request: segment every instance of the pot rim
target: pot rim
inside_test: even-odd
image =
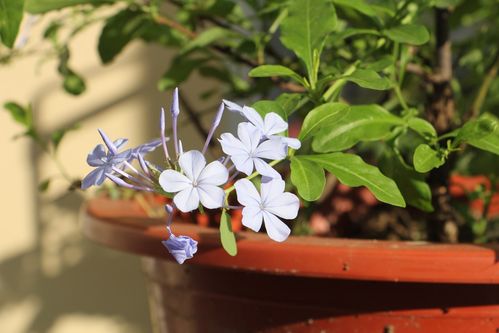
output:
[[[221,247],[218,230],[177,221],[172,224],[173,232],[178,235],[186,235],[198,241],[198,253],[184,264],[191,265],[205,265],[229,269],[236,269],[273,274],[343,279],[402,282],[483,284],[499,284],[499,247],[495,245],[439,244],[423,242],[366,240],[333,238],[323,238],[312,236],[290,236],[284,243],[278,243],[269,239],[267,235],[244,231],[237,233],[238,255],[233,257],[227,254]],[[83,232],[89,239],[106,246],[126,252],[168,260],[174,260],[160,241],[167,239],[168,235],[162,219],[147,217],[135,201],[116,201],[105,198],[95,198],[87,201],[82,208],[80,216],[83,222]]]

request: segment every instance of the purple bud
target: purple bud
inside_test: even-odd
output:
[[[165,120],[165,111],[163,107],[161,108],[160,123],[160,130],[163,135],[166,129]]]
[[[207,136],[204,146],[201,153],[205,154],[207,150],[209,144],[217,127],[218,127],[221,121],[225,107],[225,103],[221,103],[217,112],[213,120],[212,125]]]
[[[212,128],[217,128],[219,125],[221,121],[225,107],[225,104],[223,103],[221,103],[217,112],[217,114],[216,114],[212,124]]]
[[[173,214],[174,209],[172,205],[168,204],[166,204],[165,207],[165,211],[169,214]]]
[[[171,107],[171,112],[173,117],[177,117],[180,111],[179,106],[179,101],[178,88],[175,88],[173,94],[173,99]]]
[[[165,112],[164,108],[161,108],[160,123],[160,136],[162,143],[162,145],[166,160],[169,160],[170,158],[168,150],[166,143],[165,128],[166,130],[165,119]]]

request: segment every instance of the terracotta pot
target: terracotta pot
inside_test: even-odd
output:
[[[174,233],[190,236],[199,241],[199,250],[195,257],[182,265],[175,264],[160,242],[168,237],[161,220],[146,218],[136,203],[95,199],[88,202],[84,210],[84,232],[92,240],[119,250],[141,255],[148,280],[152,315],[156,332],[182,333],[197,332],[315,332],[366,333],[459,332],[499,333],[499,279],[498,248],[480,246],[337,239],[326,239],[314,237],[292,237],[282,244],[273,242],[264,235],[246,232],[238,233],[239,254],[235,257],[228,256],[220,246],[218,231],[174,221]]]

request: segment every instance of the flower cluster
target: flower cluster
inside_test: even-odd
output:
[[[170,227],[176,208],[182,212],[190,212],[200,208],[215,209],[221,208],[224,212],[231,209],[242,209],[242,224],[252,230],[259,232],[263,223],[269,238],[282,243],[289,235],[291,230],[281,219],[294,219],[297,215],[299,207],[299,200],[297,196],[285,191],[285,183],[278,171],[273,168],[276,164],[287,157],[289,149],[300,149],[300,140],[279,135],[288,130],[288,124],[276,113],[271,112],[262,117],[255,109],[224,100],[218,109],[202,150],[194,150],[184,151],[177,132],[177,123],[180,112],[178,94],[178,89],[175,89],[170,111],[172,119],[172,137],[174,153],[170,154],[168,144],[170,140],[165,134],[166,124],[164,108],[161,110],[160,125],[160,138],[132,149],[119,151],[127,143],[127,139],[110,140],[102,130],[98,130],[106,146],[99,143],[88,156],[87,163],[96,168],[83,179],[82,188],[99,185],[107,178],[120,186],[135,190],[159,193],[173,197],[173,202],[165,206],[168,217],[166,227],[170,236],[163,244],[179,264],[193,257],[197,250],[197,242],[187,236],[175,236]],[[205,154],[226,109],[240,114],[247,120],[237,125],[237,137],[230,133],[223,133],[218,140],[225,155],[207,164]],[[165,158],[165,166],[157,166],[147,161],[144,156],[162,145]],[[229,196],[235,191],[240,206],[229,206]],[[260,191],[251,180],[256,180],[260,176]],[[135,160],[138,167],[133,165]]]

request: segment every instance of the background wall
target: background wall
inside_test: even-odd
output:
[[[146,293],[140,268],[139,258],[92,244],[82,236],[78,220],[78,211],[87,193],[66,191],[67,183],[61,179],[53,181],[47,194],[38,194],[37,187],[40,181],[58,173],[53,162],[39,151],[28,139],[11,140],[22,130],[3,110],[0,114],[0,149],[2,153],[0,197],[2,217],[0,224],[0,332],[12,333],[33,332],[64,333],[107,333],[150,332]],[[128,136],[130,146],[144,142],[157,136],[159,110],[161,106],[170,106],[170,93],[158,93],[155,84],[172,57],[164,50],[135,41],[111,66],[102,67],[95,49],[100,26],[96,26],[80,36],[71,46],[73,68],[87,79],[87,92],[76,98],[63,93],[61,79],[56,73],[56,61],[49,61],[40,66],[38,57],[31,57],[20,59],[7,66],[0,66],[0,103],[10,100],[33,104],[38,129],[45,133],[78,122],[82,128],[67,135],[60,148],[59,155],[71,177],[81,177],[90,170],[85,161],[87,153],[100,141],[96,128],[103,128],[111,138]],[[196,108],[201,108],[201,103],[192,98],[204,87],[214,83],[194,79],[180,90]],[[189,122],[182,130],[185,150],[200,142],[200,137]],[[204,109],[209,104],[216,110],[216,101],[202,103]],[[33,35],[40,35],[40,28],[35,28]]]

